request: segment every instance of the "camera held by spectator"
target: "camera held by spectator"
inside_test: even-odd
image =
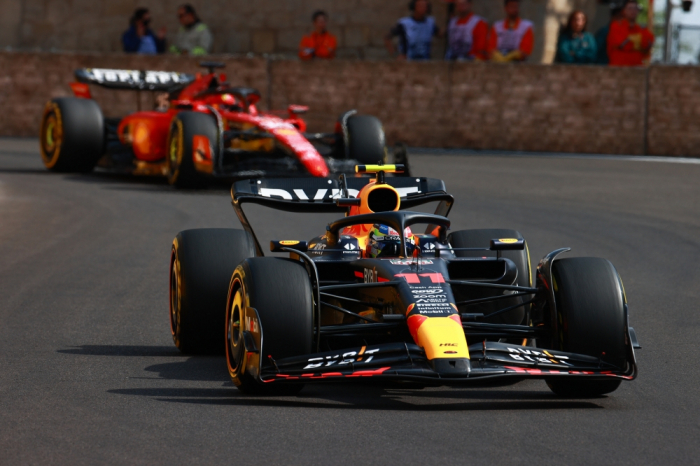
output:
[[[151,17],[149,10],[146,8],[138,8],[134,12],[130,20],[130,27],[122,36],[122,43],[124,52],[151,55],[165,52],[165,41],[166,27],[162,27],[156,34],[150,29]]]

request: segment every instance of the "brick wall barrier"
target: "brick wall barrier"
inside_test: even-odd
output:
[[[337,116],[344,110],[356,108],[361,112],[378,116],[384,122],[389,142],[402,141],[413,146],[511,150],[654,155],[700,156],[700,67],[653,67],[646,69],[528,65],[502,65],[431,62],[427,63],[407,63],[379,61],[344,61],[306,63],[293,60],[217,57],[228,65],[225,70],[231,83],[256,87],[263,93],[263,106],[281,109],[292,103],[310,105],[308,120],[311,131],[330,131]],[[197,71],[197,60],[183,57],[0,52],[0,136],[36,136],[44,103],[51,97],[69,95],[73,69],[81,67]],[[136,109],[136,94],[128,91],[108,91],[95,88],[93,93],[108,117],[122,115]],[[141,100],[144,109],[152,104],[148,93],[143,93]]]

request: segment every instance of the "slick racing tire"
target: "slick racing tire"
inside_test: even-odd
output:
[[[385,160],[386,154],[386,147],[385,134],[381,123],[379,119],[373,116],[365,115],[352,115],[347,120],[347,126],[346,143],[348,158],[353,160],[357,160],[360,164],[377,164]]]
[[[454,248],[489,248],[491,239],[511,238],[522,239],[523,237],[518,231],[506,229],[475,229],[452,232],[448,237],[448,242]],[[502,251],[501,256],[514,262],[518,271],[518,275],[515,284],[524,287],[532,287],[531,265],[528,246],[525,241],[525,250]],[[524,324],[526,314],[524,306],[497,317],[489,322],[494,322],[514,324]],[[504,300],[472,308],[466,312],[482,312],[486,314],[518,303],[514,300],[523,300],[517,297],[512,300]],[[456,257],[496,257],[497,253],[493,251],[455,251]]]
[[[49,170],[59,172],[91,172],[104,152],[105,136],[104,118],[100,108],[95,100],[71,97],[53,99],[47,103],[42,117],[40,139],[40,150],[43,163]]]
[[[168,143],[168,183],[178,188],[192,188],[200,186],[203,180],[200,172],[211,173],[213,169],[213,164],[217,159],[219,131],[216,121],[213,116],[203,113],[186,111],[178,114],[171,124]],[[207,159],[206,155],[199,152],[195,146],[195,137],[203,137],[208,140],[211,159]],[[196,158],[199,163],[194,163]]]
[[[298,393],[304,386],[299,384],[287,385],[264,384],[256,380],[246,369],[247,355],[244,347],[243,336],[244,326],[241,321],[242,308],[249,307],[256,310],[260,320],[262,347],[259,356],[265,366],[272,361],[294,356],[299,356],[311,353],[313,337],[313,314],[314,308],[312,286],[305,267],[298,261],[280,258],[257,257],[245,260],[236,269],[231,280],[226,317],[226,354],[229,373],[235,385],[245,393],[253,395],[286,395]]]
[[[621,370],[625,369],[627,358],[626,340],[627,324],[624,306],[625,298],[620,278],[615,268],[609,261],[599,258],[568,258],[554,261],[552,272],[559,331],[559,339],[558,350],[597,357],[617,367]],[[554,393],[563,396],[576,396],[593,397],[612,392],[621,384],[621,379],[599,380],[590,380],[578,379],[548,379],[547,384]]]
[[[196,229],[181,231],[173,241],[170,264],[170,324],[174,343],[179,350],[187,354],[224,354],[224,345],[223,330],[228,288],[231,277],[237,265],[247,258],[255,256],[254,241],[246,231],[232,229]]]

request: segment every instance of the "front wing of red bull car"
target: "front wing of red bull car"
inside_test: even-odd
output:
[[[246,393],[263,394],[295,393],[306,383],[357,380],[407,382],[425,385],[509,384],[529,378],[543,379],[555,393],[567,396],[597,396],[614,391],[623,380],[633,380],[637,373],[634,349],[639,347],[634,330],[629,326],[627,301],[621,279],[610,261],[598,258],[559,258],[570,249],[557,249],[538,262],[533,286],[526,240],[515,230],[452,230],[448,214],[454,201],[440,179],[385,177],[385,173],[402,170],[400,166],[358,166],[360,172],[377,173],[375,178],[243,180],[232,187],[233,206],[242,224],[226,253],[197,254],[198,264],[184,263],[179,256],[192,256],[197,242],[187,242],[183,231],[175,240],[171,262],[171,326],[176,345],[184,351],[199,351],[215,340],[214,349],[225,347],[228,369],[234,383]],[[341,218],[327,225],[324,234],[309,241],[291,240],[272,241],[269,250],[289,257],[265,257],[242,207],[248,202],[291,212],[337,212]],[[209,271],[221,269],[220,283],[228,282],[228,290],[217,289],[219,307],[204,313],[201,298],[197,319],[179,296],[203,293],[205,288],[182,290],[198,266]],[[364,231],[381,224],[399,233],[426,224],[424,234],[399,235],[398,251],[392,256],[372,256]],[[435,215],[415,212],[409,209],[437,201]],[[225,302],[226,327],[220,327]]]

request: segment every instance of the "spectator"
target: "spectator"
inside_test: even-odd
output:
[[[519,11],[520,5],[519,0],[505,0],[505,10],[506,18],[495,23],[491,29],[488,44],[488,48],[490,59],[495,62],[523,62],[532,54],[534,43],[533,23],[519,17]]]
[[[411,15],[400,19],[385,38],[385,44],[391,55],[396,54],[396,49],[392,40],[395,37],[399,37],[399,58],[410,60],[427,60],[431,59],[432,38],[441,35],[439,28],[436,24],[435,19],[430,15],[431,9],[431,3],[427,0],[410,0],[409,7],[412,13]]]
[[[183,4],[178,9],[178,18],[181,25],[176,37],[175,44],[171,47],[170,51],[177,54],[204,55],[210,52],[213,40],[211,33],[207,25],[203,23],[197,15],[193,7],[189,4]]]
[[[130,20],[130,27],[122,36],[123,51],[127,53],[135,53],[142,54],[153,55],[165,52],[165,40],[166,28],[161,28],[156,35],[149,27],[151,20],[150,11],[145,8],[137,8],[134,12]]]
[[[636,19],[639,13],[639,7],[636,0],[626,0],[623,4],[621,18],[611,23],[610,30],[607,40],[607,48],[610,66],[642,66],[645,60],[649,58],[650,52],[654,42],[654,35],[647,29],[643,28],[636,23]]]
[[[483,19],[472,12],[472,0],[457,0],[454,2],[456,14],[450,21],[448,25],[448,47],[446,57],[449,60],[487,60],[487,55],[486,49],[487,47],[488,25]]]
[[[606,65],[610,64],[607,49],[607,40],[611,23],[621,18],[622,6],[618,3],[611,3],[610,6],[611,18],[609,23],[605,26],[599,29],[595,36],[597,49],[597,54],[596,63]]]
[[[337,42],[336,37],[329,33],[327,29],[328,16],[326,12],[322,10],[318,10],[313,14],[312,19],[314,30],[311,34],[303,37],[299,47],[299,57],[303,60],[311,60],[315,58],[324,59],[334,59],[337,46]]]
[[[567,25],[560,37],[557,49],[556,62],[560,63],[587,64],[595,63],[597,56],[597,48],[595,38],[588,32],[586,32],[587,22],[587,17],[582,11],[576,10],[570,16]]]

